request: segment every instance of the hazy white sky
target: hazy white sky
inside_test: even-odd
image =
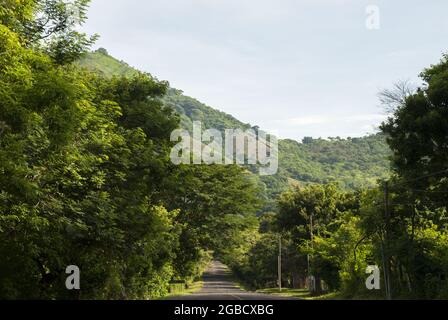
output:
[[[395,81],[408,79],[419,84],[417,76],[423,68],[439,61],[442,53],[448,51],[448,0],[93,0],[85,30],[90,33],[99,33],[101,37],[96,47],[105,47],[110,54],[161,79],[170,81],[171,85],[213,107],[233,115],[240,120],[275,132],[282,138],[300,139],[304,136],[324,137],[333,136],[361,136],[374,131],[384,117],[377,98],[378,90],[390,87]],[[367,5],[376,5],[380,10],[380,30],[370,30],[366,27]]]

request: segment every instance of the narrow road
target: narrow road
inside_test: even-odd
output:
[[[293,298],[282,297],[264,294],[261,294],[245,291],[237,287],[235,283],[232,280],[232,275],[229,269],[223,264],[214,260],[204,274],[203,279],[204,285],[201,291],[194,294],[184,296],[174,297],[170,300],[297,300]]]

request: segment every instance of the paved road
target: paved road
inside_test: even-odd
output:
[[[232,275],[228,268],[220,262],[214,261],[206,271],[203,277],[204,286],[200,291],[194,294],[172,298],[171,300],[295,300],[295,299],[270,295],[248,292],[238,288],[232,280]]]

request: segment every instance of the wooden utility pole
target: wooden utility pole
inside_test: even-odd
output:
[[[385,243],[386,251],[384,264],[385,270],[386,280],[385,278],[387,299],[392,301],[391,284],[391,271],[389,251],[390,231],[390,217],[389,194],[389,182],[385,180],[384,189],[384,194],[385,216]]]
[[[384,281],[385,285],[386,299],[389,299],[389,294],[388,283],[388,279],[387,281],[388,276],[387,272],[385,255],[384,250],[383,236],[381,233],[381,252],[382,262]]]
[[[279,290],[281,293],[282,289],[282,239],[280,234],[279,237],[279,247],[278,264],[278,282]]]
[[[314,293],[316,290],[316,284],[314,280],[313,281],[314,278],[311,272],[311,254],[308,254],[308,270],[310,286],[310,291]],[[311,213],[310,216],[310,242],[311,250],[313,250],[314,246],[313,247],[314,235],[314,228],[313,213]]]
[[[313,214],[311,214],[310,217],[310,234],[311,244],[313,247],[314,235],[314,229]]]

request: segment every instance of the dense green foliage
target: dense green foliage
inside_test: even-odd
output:
[[[326,183],[337,180],[343,188],[351,190],[374,186],[378,179],[387,177],[389,165],[387,159],[390,152],[383,135],[378,134],[360,138],[342,139],[338,138],[320,139],[305,138],[302,144],[292,140],[279,140],[279,173],[273,176],[263,177],[257,177],[265,191],[264,197],[267,201],[262,211],[273,210],[276,197],[291,185],[315,183]],[[186,96],[179,90],[170,88],[163,100],[165,104],[173,108],[180,117],[180,124],[182,128],[192,131],[192,121],[201,121],[204,129],[214,128],[219,130],[232,129],[250,129],[251,125],[242,123],[233,117],[210,107],[190,97]],[[121,76],[131,76],[137,72],[134,68],[110,56],[105,49],[99,49],[94,52],[86,54],[78,63],[82,66],[110,77],[114,75]],[[250,169],[255,173],[259,170],[255,167]]]
[[[304,139],[302,144],[289,140],[284,140],[280,145],[280,167],[287,172],[289,177],[298,181],[324,184],[332,181],[336,181],[345,189],[355,190],[375,185],[376,181],[380,178],[386,177],[388,173],[387,169],[389,165],[387,157],[390,152],[383,135],[379,134],[360,138],[352,138],[344,139],[334,138],[329,140],[321,139]]]
[[[355,192],[348,192],[336,184],[314,185],[295,187],[284,193],[278,198],[278,212],[262,218],[259,237],[245,253],[245,259],[229,260],[242,279],[254,287],[276,286],[276,239],[281,235],[284,248],[283,260],[284,286],[313,288],[310,283],[305,283],[312,275],[316,283],[313,293],[318,295],[323,291],[341,291],[345,297],[379,298],[448,299],[448,217],[447,213],[448,149],[448,116],[448,58],[444,56],[444,60],[421,73],[426,87],[408,95],[381,128],[393,153],[391,158],[393,173],[387,183],[380,183],[376,187]],[[366,270],[368,265],[377,265],[381,270],[381,291],[368,291],[365,286]],[[364,165],[353,160],[349,165],[355,167]],[[305,144],[313,142],[308,138]]]
[[[192,131],[193,121],[202,121],[204,129],[213,128],[220,130],[224,130],[230,128],[236,128],[247,129],[251,127],[247,124],[244,124],[230,115],[224,113],[214,109],[200,102],[193,98],[184,95],[181,90],[170,88],[167,93],[163,98],[164,103],[174,109],[180,117],[180,123],[181,127],[190,131]],[[101,48],[96,51],[84,54],[77,64],[90,70],[104,75],[105,77],[122,76],[127,77],[135,75],[138,71],[124,62],[120,61],[109,55],[106,49]]]
[[[107,78],[111,78],[115,76],[120,77],[132,77],[138,75],[139,71],[133,68],[123,61],[119,61],[109,55],[106,49],[101,48],[96,51],[83,54],[81,58],[76,63],[81,67],[86,68],[93,72],[98,73],[102,75]]]
[[[193,121],[201,120],[206,128],[251,128],[229,115],[212,109],[148,74],[142,73],[111,57],[104,49],[87,53],[95,38],[75,31],[85,20],[88,0],[80,0],[70,3],[59,0],[3,0],[0,9],[0,258],[0,299],[148,299],[166,296],[172,280],[191,281],[201,275],[212,255],[229,264],[248,285],[257,288],[276,285],[277,246],[280,238],[283,248],[283,286],[310,287],[310,275],[316,280],[315,295],[325,291],[341,291],[348,297],[384,297],[387,290],[390,296],[427,299],[448,298],[448,147],[448,57],[421,73],[426,87],[406,96],[383,125],[379,134],[361,138],[305,139],[300,143],[289,140],[280,141],[280,162],[278,175],[261,178],[254,173],[255,167],[188,165],[174,166],[170,160],[170,132],[180,127],[190,130]],[[382,271],[382,291],[369,292],[365,286],[367,265],[378,265]],[[66,268],[71,264],[81,268],[82,283],[80,292],[65,289]],[[377,179],[389,179],[387,185]]]
[[[169,155],[172,145],[169,134],[179,126],[179,118],[163,100],[169,85],[139,71],[128,77],[109,77],[92,73],[72,64],[89,46],[91,39],[72,31],[73,24],[60,22],[71,17],[63,1],[23,1],[9,0],[0,9],[0,257],[0,299],[129,299],[152,298],[166,295],[172,280],[190,280],[199,276],[210,258],[209,251],[224,252],[225,243],[239,242],[240,233],[249,228],[258,228],[255,216],[256,204],[256,186],[243,169],[235,166],[221,167],[176,167],[170,162]],[[81,270],[81,291],[70,291],[65,288],[66,268],[76,264]],[[29,37],[31,29],[50,33],[50,37]],[[76,12],[83,12],[88,1],[78,1]]]

